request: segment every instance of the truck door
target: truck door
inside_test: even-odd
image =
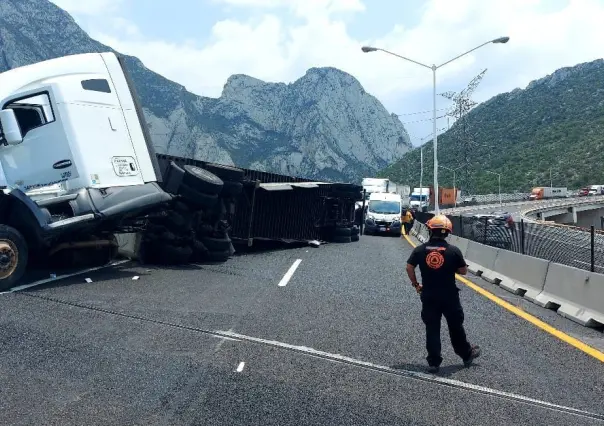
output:
[[[9,187],[18,187],[24,191],[51,185],[71,179],[79,177],[75,161],[69,145],[65,130],[57,114],[56,102],[52,86],[43,86],[29,92],[23,92],[1,100],[1,109],[13,109],[23,138],[21,143],[14,145],[0,145],[0,161]]]

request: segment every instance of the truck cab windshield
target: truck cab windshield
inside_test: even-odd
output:
[[[389,201],[373,200],[369,202],[368,209],[369,212],[380,214],[400,214],[401,206],[399,202],[393,201]]]
[[[426,201],[427,197],[426,195],[411,195],[410,198],[411,201]]]

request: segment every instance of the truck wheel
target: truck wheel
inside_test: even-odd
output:
[[[352,240],[350,235],[348,236],[340,236],[336,235],[333,240],[334,243],[350,243]]]
[[[243,185],[241,182],[229,181],[224,181],[224,185],[222,189],[221,196],[225,198],[234,198],[240,195],[243,189]]]
[[[225,181],[242,182],[244,178],[244,171],[236,167],[225,165],[215,164],[209,163],[211,164],[206,164],[204,168],[220,178]]]
[[[185,174],[183,177],[182,184],[198,192],[210,194],[218,194],[222,190],[223,182],[219,177],[207,170],[191,165],[184,165]]]
[[[352,233],[352,229],[349,227],[336,227],[334,235],[337,236],[350,237]]]
[[[358,233],[354,234],[352,234],[351,237],[351,242],[356,242],[360,240],[360,237]]]
[[[209,252],[220,252],[229,251],[231,242],[230,238],[222,238],[222,239],[210,237],[201,237],[200,240],[205,246]]]
[[[0,291],[4,291],[16,285],[23,276],[25,274],[28,260],[28,247],[24,238],[20,232],[14,228],[4,225],[0,225]]]
[[[230,257],[230,250],[225,250],[223,251],[210,251],[207,256],[208,261],[219,262],[227,262]]]
[[[215,193],[206,193],[200,192],[184,184],[179,187],[179,195],[183,197],[187,201],[191,204],[201,208],[211,208],[216,205],[219,196]]]

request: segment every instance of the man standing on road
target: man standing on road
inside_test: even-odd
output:
[[[461,251],[455,246],[449,244],[445,239],[452,230],[452,223],[445,215],[436,215],[426,223],[430,233],[430,240],[414,249],[407,262],[407,274],[412,284],[420,295],[422,306],[421,316],[426,328],[426,348],[428,353],[427,360],[430,373],[437,373],[442,362],[440,333],[441,317],[444,315],[448,325],[452,346],[456,354],[461,357],[466,367],[470,366],[473,360],[480,355],[480,347],[469,343],[463,326],[464,314],[455,280],[455,273],[463,275],[467,274],[467,265]],[[419,266],[422,279],[422,285],[418,281],[414,271]]]
[[[413,217],[410,210],[406,208],[405,212],[402,217],[402,221],[406,236],[407,235],[409,235],[412,226],[413,218]]]

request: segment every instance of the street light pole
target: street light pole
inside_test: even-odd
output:
[[[423,146],[421,146],[420,149],[420,206],[420,211],[423,211],[422,207],[423,199]]]
[[[438,177],[437,131],[436,126],[436,71],[440,68],[490,43],[501,44],[507,43],[509,41],[509,37],[500,37],[486,42],[451,59],[437,66],[435,65],[430,66],[381,48],[368,46],[364,46],[360,49],[365,53],[374,52],[378,50],[423,67],[432,70],[433,76],[433,133],[434,169],[434,183],[435,213],[438,214],[440,213],[438,198],[439,194]]]
[[[498,183],[499,201],[500,207],[502,206],[501,189],[501,174],[486,170],[484,171],[487,173],[493,174],[498,176]]]
[[[436,73],[437,67],[434,65],[432,65],[433,77],[433,144],[434,182],[434,193],[435,213],[437,216],[440,212],[439,205],[439,197],[438,174],[438,167],[437,144],[437,138],[436,113],[437,109],[436,104]]]

